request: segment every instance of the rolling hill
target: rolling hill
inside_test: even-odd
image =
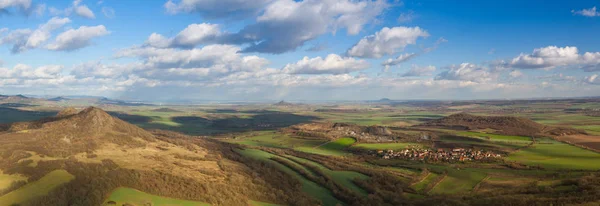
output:
[[[281,204],[301,203],[313,204],[312,200],[299,192],[299,182],[288,178],[281,172],[251,160],[247,160],[233,151],[236,147],[232,145],[166,131],[147,131],[112,116],[100,109],[92,107],[80,111],[70,108],[60,112],[57,116],[36,121],[15,123],[5,126],[0,132],[0,175],[9,187],[0,188],[0,205],[100,205],[110,202],[111,193],[119,188],[129,188],[160,197],[180,199],[215,205],[244,205],[251,201],[271,202]]]

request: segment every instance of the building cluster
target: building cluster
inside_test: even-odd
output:
[[[408,149],[393,151],[395,150],[380,150],[374,151],[374,155],[375,155],[384,159],[401,159],[418,161],[437,162],[453,162],[476,161],[487,161],[497,159],[502,157],[502,155],[495,153],[491,151],[487,151],[472,149],[457,148],[453,149],[438,149],[436,150],[420,148],[408,148]]]

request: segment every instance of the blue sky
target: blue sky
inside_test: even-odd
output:
[[[600,37],[600,23],[599,0],[563,1],[520,1],[356,0],[302,0],[167,0],[145,1],[89,0],[64,1],[22,0],[0,0],[0,94],[65,95],[99,95],[123,99],[155,101],[178,100],[236,100],[269,101],[284,99],[293,101],[308,100],[358,100],[383,98],[402,99],[486,99],[591,96],[600,96]]]

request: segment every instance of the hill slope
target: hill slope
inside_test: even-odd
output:
[[[78,112],[73,109],[64,110],[54,117],[32,122],[13,123],[4,128],[0,133],[0,174],[27,178],[27,182],[10,182],[11,188],[0,188],[0,197],[23,196],[15,194],[29,194],[29,197],[0,199],[0,205],[102,205],[111,192],[120,187],[132,188],[155,195],[207,203],[214,205],[246,205],[250,199],[288,205],[294,202],[304,205],[315,205],[313,201],[300,192],[300,183],[278,171],[251,160],[247,160],[233,152],[234,146],[214,141],[163,131],[149,132],[114,117],[98,108],[91,107]],[[76,177],[59,182],[50,192],[31,194],[31,191],[22,191],[34,184],[42,184],[38,181],[58,169]],[[47,184],[38,187],[49,187]]]
[[[520,117],[504,116],[478,116],[464,113],[460,113],[439,119],[433,120],[417,126],[434,127],[445,127],[449,128],[470,130],[489,129],[497,130],[499,133],[508,135],[529,136],[557,136],[577,134],[585,134],[585,132],[583,131],[571,128],[556,127],[540,124],[529,119]]]

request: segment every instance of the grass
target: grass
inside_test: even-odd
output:
[[[600,169],[599,158],[600,160],[600,154],[553,140],[546,140],[531,147],[523,149],[510,155],[507,159],[532,166],[540,166],[549,169],[563,169],[596,170]]]
[[[269,158],[276,156],[270,153],[259,150],[253,149],[246,149],[244,150],[235,150],[239,153],[244,156],[262,161],[269,162],[275,165],[279,169],[284,172],[292,176],[300,181],[302,185],[302,191],[319,200],[323,202],[324,205],[332,205],[341,204],[342,202],[336,199],[330,191],[316,183],[309,180],[305,178],[296,172],[289,168],[281,164],[271,160]]]
[[[5,195],[0,197],[0,205],[4,205],[21,204],[25,203],[30,200],[39,197],[44,196],[59,186],[68,182],[76,178],[65,170],[56,170],[49,173],[37,181],[28,184],[20,188]]]
[[[419,182],[415,183],[417,184],[412,185],[412,188],[419,192],[425,192],[424,190],[426,189],[428,185],[433,184],[434,180],[438,178],[439,176],[439,174],[433,173],[429,173],[424,179]]]
[[[225,140],[228,142],[246,145],[255,146],[259,146],[279,148],[285,148],[308,147],[315,147],[322,144],[327,141],[321,140],[314,140],[297,138],[293,137],[273,131],[263,131],[261,132],[251,132],[253,133],[257,133],[257,135],[249,137],[245,137],[238,140]]]
[[[305,163],[318,167],[322,171],[333,179],[337,183],[355,192],[364,196],[369,195],[366,191],[354,184],[353,179],[368,179],[369,177],[363,174],[357,172],[349,171],[339,171],[331,170],[316,162],[301,158],[292,156],[286,156],[287,158],[296,160],[297,161]]]
[[[0,190],[4,189],[10,186],[12,183],[16,181],[27,180],[27,178],[21,175],[13,175],[3,174],[3,173],[0,169]]]
[[[324,155],[329,156],[327,155],[336,156],[343,156],[351,154],[343,150],[356,142],[357,141],[353,138],[348,137],[344,137],[327,143],[316,147],[301,147],[295,148],[296,150],[309,153]]]
[[[249,205],[252,206],[279,206],[276,204],[268,203],[256,201],[251,200],[250,202],[249,200]]]
[[[487,139],[491,141],[499,141],[518,142],[522,142],[520,141],[527,142],[531,142],[531,138],[530,137],[516,136],[505,135],[495,134],[482,133],[478,132],[464,131],[460,131],[456,132],[456,134],[461,136],[474,137],[478,138]]]
[[[420,144],[412,143],[360,143],[359,144],[355,144],[351,147],[355,148],[367,150],[387,150],[385,149],[399,150],[404,149],[410,146],[421,146]]]
[[[470,192],[473,188],[487,176],[487,174],[479,171],[466,169],[460,170],[455,170],[451,169],[446,171],[448,171],[446,178],[437,185],[432,189],[431,193],[436,194],[453,194]]]
[[[110,195],[105,201],[105,205],[109,205],[108,202],[113,201],[117,203],[116,205],[123,205],[127,203],[135,205],[146,205],[147,203],[151,203],[151,205],[158,206],[206,206],[210,204],[194,201],[190,201],[164,197],[153,195],[129,188],[121,187],[113,191]]]

